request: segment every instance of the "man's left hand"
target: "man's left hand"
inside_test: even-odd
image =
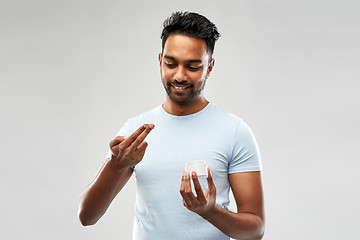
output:
[[[204,193],[201,187],[199,180],[195,171],[191,172],[196,194],[197,196],[194,195],[191,188],[191,180],[189,172],[183,172],[180,189],[180,193],[183,198],[183,203],[186,208],[198,214],[204,218],[210,217],[212,213],[216,206],[216,188],[212,176],[210,172],[210,168],[208,168],[208,176],[207,178],[208,188]]]

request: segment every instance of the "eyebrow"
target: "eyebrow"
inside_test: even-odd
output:
[[[191,59],[186,61],[188,63],[202,63],[202,60],[198,59]],[[164,58],[167,59],[175,61],[177,60],[173,57],[168,55],[165,55]]]

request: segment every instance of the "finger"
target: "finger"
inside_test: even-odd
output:
[[[185,172],[183,172],[182,175],[180,187],[180,193],[183,197],[183,195],[185,191],[184,176]]]
[[[208,175],[207,180],[209,193],[211,194],[215,193],[216,195],[216,187],[213,180],[211,173],[210,168],[206,169],[208,170]]]
[[[144,156],[145,154],[145,149],[140,153],[139,154],[139,158],[138,162],[140,162]]]
[[[184,175],[184,172],[182,175],[182,178],[180,186],[180,193],[183,199],[183,205],[188,208],[187,202],[189,201],[188,198],[185,193]]]
[[[117,145],[123,141],[124,141],[125,137],[123,136],[117,136],[116,138],[112,139],[109,143],[110,148],[111,148]]]
[[[115,155],[119,154],[120,150],[118,146],[119,146],[120,143],[124,141],[125,137],[121,136],[117,136],[117,137],[109,142],[110,149],[113,155]]]
[[[140,163],[143,158],[145,154],[145,151],[144,151],[140,153],[139,153],[138,157],[136,161],[134,161],[134,165],[132,166],[138,165],[136,164]]]
[[[194,170],[192,173],[192,178],[194,185],[195,191],[197,195],[197,198],[200,203],[204,205],[207,202],[203,191],[201,185],[197,176],[197,174]]]
[[[141,126],[125,140],[121,143],[121,144],[123,148],[128,148],[136,139],[141,133],[147,129],[148,125],[149,124],[144,124]]]
[[[180,192],[183,198],[184,205],[188,208],[192,208],[193,206],[193,200],[191,199],[195,198],[191,190],[191,186],[189,174],[188,172],[184,172],[182,176],[182,179],[180,188]]]
[[[186,208],[191,209],[193,208],[192,203],[192,202],[187,194],[186,192],[185,194],[185,185],[183,185],[182,191],[179,192],[181,193],[183,200],[183,204]]]
[[[136,151],[138,147],[139,147],[141,143],[142,144],[147,136],[153,128],[150,128],[148,125],[144,130],[132,143],[129,147],[129,151],[132,152],[132,151]]]
[[[198,205],[197,203],[197,199],[192,190],[191,181],[190,173],[186,171],[184,180],[185,188],[185,193],[187,196],[188,202],[188,206],[192,208],[196,207]]]
[[[143,158],[145,154],[145,151],[148,145],[147,142],[142,142],[144,143],[141,143],[136,152],[137,155],[136,160],[136,164],[138,164]]]
[[[137,153],[140,154],[144,153],[148,145],[149,144],[145,141],[143,141],[139,146],[137,149]]]

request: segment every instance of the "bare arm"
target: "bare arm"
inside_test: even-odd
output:
[[[189,173],[185,173],[183,174],[180,192],[183,197],[184,205],[190,210],[198,214],[211,223],[228,236],[235,239],[254,240],[262,238],[264,231],[264,218],[263,197],[261,180],[261,176],[260,172],[253,172],[229,174],[229,181],[233,191],[234,196],[238,209],[237,213],[229,211],[220,207],[215,204],[216,200],[216,188],[209,169],[208,184],[209,188],[204,194],[194,171],[192,176],[197,197],[195,197],[191,190],[190,179]]]
[[[112,153],[112,157],[104,162],[97,175],[91,183],[84,190],[80,195],[79,204],[79,219],[84,226],[95,224],[104,214],[112,201],[125,185],[131,176],[133,171],[131,167],[134,166],[142,160],[146,150],[147,144],[144,140],[154,126],[153,124],[144,124],[129,137],[127,138],[120,136],[110,142],[110,146]]]

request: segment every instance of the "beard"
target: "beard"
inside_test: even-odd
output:
[[[189,84],[185,82],[171,81],[173,82],[167,81],[161,77],[162,82],[165,90],[170,99],[174,102],[178,104],[186,104],[192,102],[199,96],[200,96],[205,86],[206,80],[205,78],[202,84],[199,88],[195,89],[195,87],[193,84]],[[191,89],[188,89],[189,93],[177,93],[173,91],[173,89],[172,85],[181,86],[187,86]]]

